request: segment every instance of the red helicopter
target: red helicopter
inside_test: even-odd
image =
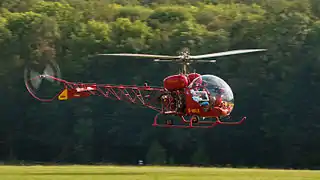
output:
[[[157,87],[149,86],[146,82],[143,86],[129,85],[118,85],[90,83],[71,82],[61,79],[61,74],[58,65],[52,61],[46,62],[45,66],[39,71],[35,66],[37,64],[28,64],[25,69],[25,84],[28,91],[33,97],[40,101],[47,102],[53,101],[57,99],[61,101],[92,96],[100,96],[111,99],[129,102],[133,104],[138,104],[154,110],[158,112],[154,118],[153,126],[162,127],[191,128],[211,128],[219,124],[225,124],[234,125],[241,124],[247,117],[243,117],[239,122],[230,122],[223,119],[231,119],[230,114],[234,107],[234,98],[233,93],[229,85],[222,79],[214,75],[202,75],[194,72],[190,74],[187,69],[189,65],[194,62],[216,62],[216,60],[201,60],[201,59],[262,51],[266,51],[266,49],[255,49],[235,50],[201,55],[191,56],[188,49],[186,48],[177,56],[121,53],[117,54],[98,54],[94,56],[114,56],[131,57],[154,58],[154,62],[177,62],[182,64],[182,72],[177,74],[166,77],[163,81],[163,87]],[[40,86],[44,79],[52,83],[63,84],[63,88],[51,98],[42,98],[37,94]],[[164,115],[165,117],[179,117],[182,121],[178,124],[174,123],[172,119],[166,118],[165,123],[160,123],[158,119],[159,115]]]

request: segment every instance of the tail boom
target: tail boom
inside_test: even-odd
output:
[[[63,84],[63,90],[58,93],[57,95],[50,99],[42,99],[36,96],[34,92],[32,92],[26,83],[26,85],[29,92],[33,97],[40,101],[47,102],[58,100],[63,101],[78,98],[84,98],[92,96],[101,96],[110,99],[121,101],[125,101],[134,104],[138,104],[157,111],[162,113],[163,108],[158,98],[166,91],[164,88],[158,87],[152,87],[145,85],[146,86],[124,85],[98,84],[94,83],[82,83],[68,82],[68,81],[50,76],[46,76],[46,77]]]

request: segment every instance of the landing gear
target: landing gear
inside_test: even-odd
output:
[[[159,113],[157,114],[154,119],[154,123],[152,125],[157,127],[176,128],[212,128],[216,126],[217,125],[237,125],[241,124],[245,121],[246,117],[243,117],[240,121],[236,122],[231,122],[221,121],[219,117],[209,118],[202,118],[196,115],[193,115],[190,119],[185,117],[184,114],[178,113],[174,111],[167,111],[169,112]],[[158,116],[160,115],[164,115],[167,119],[169,115],[170,116],[172,117],[169,119],[165,120],[165,123],[161,124],[158,121]],[[175,117],[181,118],[181,120],[182,124],[174,124],[172,119],[171,118],[174,118]]]

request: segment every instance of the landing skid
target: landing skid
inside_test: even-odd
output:
[[[151,125],[156,127],[173,128],[212,128],[218,125],[238,125],[243,123],[246,119],[246,117],[243,117],[240,121],[234,122],[229,122],[225,121],[218,117],[208,118],[205,119],[212,119],[210,120],[201,120],[202,118],[198,116],[194,116],[189,119],[191,120],[186,120],[185,116],[182,114],[178,113],[174,111],[167,111],[169,112],[160,113],[156,114],[156,115],[154,118],[154,123]],[[184,124],[179,125],[175,125],[172,120],[166,120],[166,123],[162,124],[158,123],[158,119],[159,115],[165,115],[179,117],[183,123]],[[223,119],[228,118],[226,119],[230,119],[230,116],[226,116],[228,117],[224,117]]]

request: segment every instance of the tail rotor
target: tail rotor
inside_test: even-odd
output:
[[[35,98],[41,101],[51,101],[54,97],[54,95],[58,93],[56,92],[61,90],[61,84],[59,81],[55,81],[52,77],[61,79],[61,73],[60,69],[58,65],[55,61],[50,61],[46,60],[48,61],[36,61],[28,62],[25,67],[24,72],[24,79],[25,85],[29,93]]]

